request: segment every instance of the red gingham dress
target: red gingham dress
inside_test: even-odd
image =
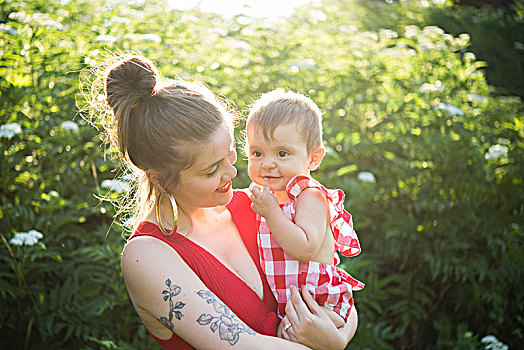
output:
[[[351,214],[344,210],[344,191],[337,189],[327,189],[311,177],[302,175],[298,175],[291,179],[286,188],[290,201],[284,204],[282,209],[284,213],[290,220],[294,221],[297,197],[304,188],[317,188],[325,194],[329,204],[330,222],[331,230],[335,238],[334,257],[335,264],[331,265],[315,262],[300,262],[294,259],[285,252],[276,241],[268,228],[264,218],[257,214],[257,219],[259,226],[258,241],[261,264],[269,285],[278,303],[278,314],[282,319],[285,314],[285,306],[290,294],[290,286],[295,285],[300,289],[303,285],[307,285],[310,292],[319,304],[340,314],[346,322],[353,305],[352,291],[362,289],[365,285],[351,276],[343,270],[335,266],[340,262],[337,251],[348,257],[358,255],[361,250],[356,232],[353,229]]]

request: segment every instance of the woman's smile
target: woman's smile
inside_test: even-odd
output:
[[[224,193],[228,192],[231,188],[232,184],[231,180],[228,180],[225,184],[217,189],[216,192],[220,193]]]

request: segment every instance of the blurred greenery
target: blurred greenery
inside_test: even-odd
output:
[[[53,0],[12,1],[0,0],[0,137],[1,144],[0,215],[0,348],[28,349],[72,348],[77,349],[158,348],[145,330],[132,307],[120,274],[119,259],[124,242],[121,226],[113,222],[115,207],[99,197],[118,198],[118,187],[107,184],[120,174],[120,165],[105,155],[98,132],[81,117],[80,71],[103,59],[105,50],[138,50],[156,62],[164,76],[202,80],[216,93],[228,98],[244,115],[256,95],[279,86],[309,94],[323,111],[327,156],[314,176],[330,187],[342,188],[347,194],[346,208],[352,213],[364,252],[357,258],[343,259],[342,265],[367,286],[355,295],[360,327],[350,345],[354,349],[486,349],[492,336],[516,350],[524,340],[524,294],[523,145],[524,128],[522,94],[522,1],[515,1],[503,8],[472,7],[460,2],[344,0],[300,7],[287,21],[275,22],[240,15],[229,18],[196,10],[178,11],[161,2]],[[43,236],[36,244],[17,245],[21,232],[40,231]],[[248,186],[245,157],[240,156],[235,187]],[[240,141],[243,122],[236,129]]]

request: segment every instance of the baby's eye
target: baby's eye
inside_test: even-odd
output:
[[[262,156],[262,153],[259,151],[253,151],[252,154],[255,158],[258,158]]]
[[[287,157],[285,156],[289,155],[289,153],[285,151],[279,151],[278,154],[279,157],[282,158]]]

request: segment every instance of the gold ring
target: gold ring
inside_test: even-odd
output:
[[[291,323],[289,324],[288,324],[285,326],[284,326],[283,330],[286,331],[293,326],[292,325]]]

